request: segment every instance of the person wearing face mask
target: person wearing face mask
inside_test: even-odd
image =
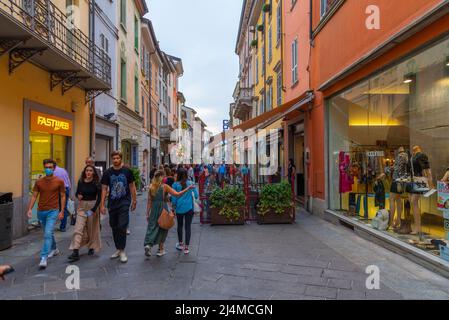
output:
[[[37,180],[33,188],[33,193],[29,205],[27,213],[28,217],[32,218],[32,210],[37,199],[39,196],[38,207],[38,211],[37,215],[44,231],[44,241],[40,256],[41,257],[39,265],[40,269],[45,269],[47,266],[47,260],[59,254],[59,250],[57,249],[54,234],[54,226],[57,220],[62,220],[64,217],[64,209],[66,201],[66,190],[64,181],[55,176],[54,173],[55,168],[54,161],[50,159],[47,159],[43,161],[45,176]]]
[[[73,252],[68,258],[71,263],[80,259],[79,250],[82,246],[87,246],[89,250],[87,255],[92,256],[101,249],[100,230],[100,218],[98,210],[101,200],[101,191],[100,179],[94,167],[88,164],[83,171],[81,180],[78,183],[76,195],[79,201],[75,228],[70,248]]]

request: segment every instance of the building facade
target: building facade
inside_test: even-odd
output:
[[[91,36],[104,54],[108,55],[111,59],[111,76],[111,90],[104,92],[97,92],[98,96],[94,99],[92,103],[95,110],[95,136],[91,154],[95,160],[95,165],[103,171],[110,166],[110,153],[114,150],[119,149],[117,113],[117,69],[115,66],[117,65],[118,35],[117,15],[116,4],[108,0],[97,0],[91,2],[91,16],[92,14],[90,29]]]
[[[123,154],[124,162],[127,166],[138,168],[142,171],[143,160],[142,139],[142,125],[144,120],[142,111],[140,90],[142,78],[140,52],[141,54],[141,19],[148,11],[145,1],[141,0],[128,1],[121,0],[117,2],[119,30],[119,40],[117,65],[118,73],[118,86],[119,90],[118,109],[119,134],[120,148]]]
[[[44,174],[42,160],[49,158],[55,159],[58,165],[67,169],[73,185],[78,179],[84,165],[84,158],[90,154],[89,142],[93,132],[90,104],[89,98],[93,92],[111,90],[111,59],[97,46],[89,42],[89,5],[83,1],[69,3],[58,1],[22,2],[5,0],[0,2],[0,22],[2,33],[0,44],[0,70],[1,94],[0,111],[2,115],[1,136],[1,144],[7,151],[2,158],[3,167],[8,168],[0,182],[0,192],[12,192],[14,201],[13,236],[16,238],[26,234],[29,226],[37,221],[36,208],[33,209],[33,217],[30,221],[26,214],[26,210],[34,182]],[[42,21],[53,21],[53,24],[43,24]]]

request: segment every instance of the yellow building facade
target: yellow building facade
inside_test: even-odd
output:
[[[0,109],[1,118],[0,133],[0,144],[4,150],[0,162],[4,170],[0,183],[0,193],[12,191],[14,200],[13,237],[19,237],[26,233],[30,225],[37,220],[35,214],[30,221],[27,217],[26,212],[32,186],[36,180],[44,174],[42,161],[47,158],[51,158],[68,171],[73,186],[78,179],[84,166],[84,159],[90,154],[91,118],[89,101],[92,94],[110,89],[110,58],[98,55],[97,47],[92,47],[84,30],[88,30],[89,8],[86,1],[79,1],[79,6],[74,9],[79,18],[74,19],[72,27],[67,25],[67,8],[61,7],[62,1],[46,1],[36,2],[34,7],[28,7],[25,2],[5,0],[0,3],[0,29],[4,30],[0,44]],[[41,22],[50,20],[54,23],[48,25]]]
[[[251,45],[255,50],[253,50],[253,58],[254,96],[257,102],[257,109],[256,116],[275,108],[282,104],[283,100],[282,79],[282,52],[283,48],[282,39],[282,0],[266,0],[263,4],[255,7],[257,11],[253,13],[257,20]]]

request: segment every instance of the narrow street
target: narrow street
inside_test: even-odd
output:
[[[297,223],[293,225],[258,225],[254,223],[243,226],[220,226],[200,225],[197,217],[193,223],[191,253],[187,256],[175,250],[176,228],[171,229],[166,243],[167,255],[159,259],[154,255],[148,259],[144,256],[142,243],[146,227],[144,208],[146,197],[140,195],[138,208],[131,218],[131,234],[128,239],[127,251],[129,258],[127,265],[108,258],[115,251],[107,219],[102,222],[103,251],[93,257],[88,257],[85,251],[76,265],[80,267],[81,283],[80,290],[68,290],[65,285],[68,250],[71,230],[56,235],[61,255],[51,259],[47,270],[39,271],[37,266],[42,237],[40,229],[16,241],[11,249],[0,252],[0,263],[12,263],[17,270],[0,283],[0,299],[55,299],[59,300],[134,299],[180,299],[184,300],[239,299],[449,299],[449,281],[403,258],[357,236],[341,226],[336,226],[304,212],[298,214]],[[369,265],[376,265],[380,268],[381,290],[367,290],[365,268]]]

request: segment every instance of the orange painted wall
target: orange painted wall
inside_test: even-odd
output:
[[[418,18],[443,1],[439,0],[346,0],[335,14],[317,35],[314,41],[313,60],[313,87],[317,88],[328,79],[353,63]],[[365,23],[367,18],[366,9],[369,5],[377,5],[380,10],[380,30],[367,30]],[[313,0],[313,24],[314,30],[319,21],[320,9],[320,0]]]
[[[283,0],[283,28],[284,32],[283,65],[283,84],[286,91],[285,94],[285,102],[289,101],[299,96],[309,89],[309,74],[307,70],[308,69],[310,48],[309,33],[310,28],[309,17],[309,1],[297,1],[293,8],[291,0]],[[296,37],[298,40],[298,83],[294,86],[292,79],[292,43]]]

